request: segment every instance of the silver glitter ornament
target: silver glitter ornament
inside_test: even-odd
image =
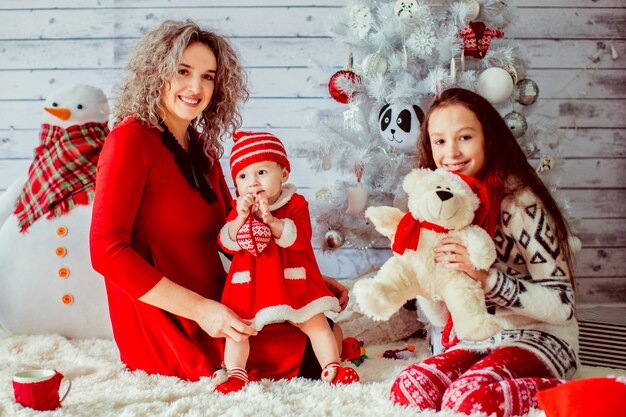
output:
[[[513,111],[504,116],[504,119],[507,125],[513,134],[514,138],[519,138],[523,136],[526,132],[528,127],[526,118],[521,114],[517,112]]]
[[[315,196],[316,200],[328,203],[330,202],[332,197],[332,193],[330,189],[326,187],[322,187],[316,192]]]
[[[344,245],[345,237],[343,233],[337,230],[332,229],[327,231],[325,235],[325,240],[328,247],[332,249],[337,249]]]
[[[519,81],[516,85],[514,91],[514,97],[517,102],[523,105],[531,105],[537,100],[539,92],[538,86],[534,80],[526,78]]]

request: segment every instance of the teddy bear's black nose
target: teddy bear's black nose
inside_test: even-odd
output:
[[[453,197],[453,195],[451,192],[442,190],[440,190],[436,191],[436,193],[441,200],[441,201],[445,201]]]

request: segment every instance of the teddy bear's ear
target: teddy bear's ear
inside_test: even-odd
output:
[[[414,169],[406,175],[403,181],[403,189],[407,194],[414,190],[418,182],[424,177],[432,173],[432,171],[428,169],[421,169],[418,168]]]

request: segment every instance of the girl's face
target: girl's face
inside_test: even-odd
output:
[[[185,50],[175,75],[165,84],[162,94],[162,103],[165,110],[163,116],[170,129],[177,127],[186,129],[190,122],[200,115],[209,105],[214,91],[217,66],[217,60],[212,50],[203,43],[196,42],[189,45]]]
[[[269,206],[276,202],[281,194],[282,184],[287,181],[289,174],[286,168],[276,162],[270,161],[264,161],[255,163],[249,165],[237,173],[235,180],[238,193],[241,197],[247,194],[261,194],[267,198]]]
[[[458,172],[475,178],[480,179],[485,162],[485,140],[482,126],[475,114],[464,106],[459,104],[453,104],[435,110],[431,115],[428,122],[428,132],[434,161],[437,167],[453,172]]]

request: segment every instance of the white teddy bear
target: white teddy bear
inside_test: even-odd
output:
[[[477,269],[488,269],[496,259],[496,251],[492,238],[481,228],[471,224],[480,201],[470,187],[461,177],[444,170],[414,169],[404,178],[403,187],[408,196],[409,214],[393,207],[369,207],[364,214],[371,220],[377,231],[391,239],[394,255],[384,263],[374,278],[356,282],[353,291],[358,305],[365,314],[377,320],[386,320],[408,300],[420,296],[428,299],[444,301],[451,315],[457,338],[469,340],[482,340],[490,337],[502,329],[495,317],[487,312],[481,284],[464,273],[445,269],[435,262],[434,249],[445,236],[461,239],[467,248],[471,264]]]

